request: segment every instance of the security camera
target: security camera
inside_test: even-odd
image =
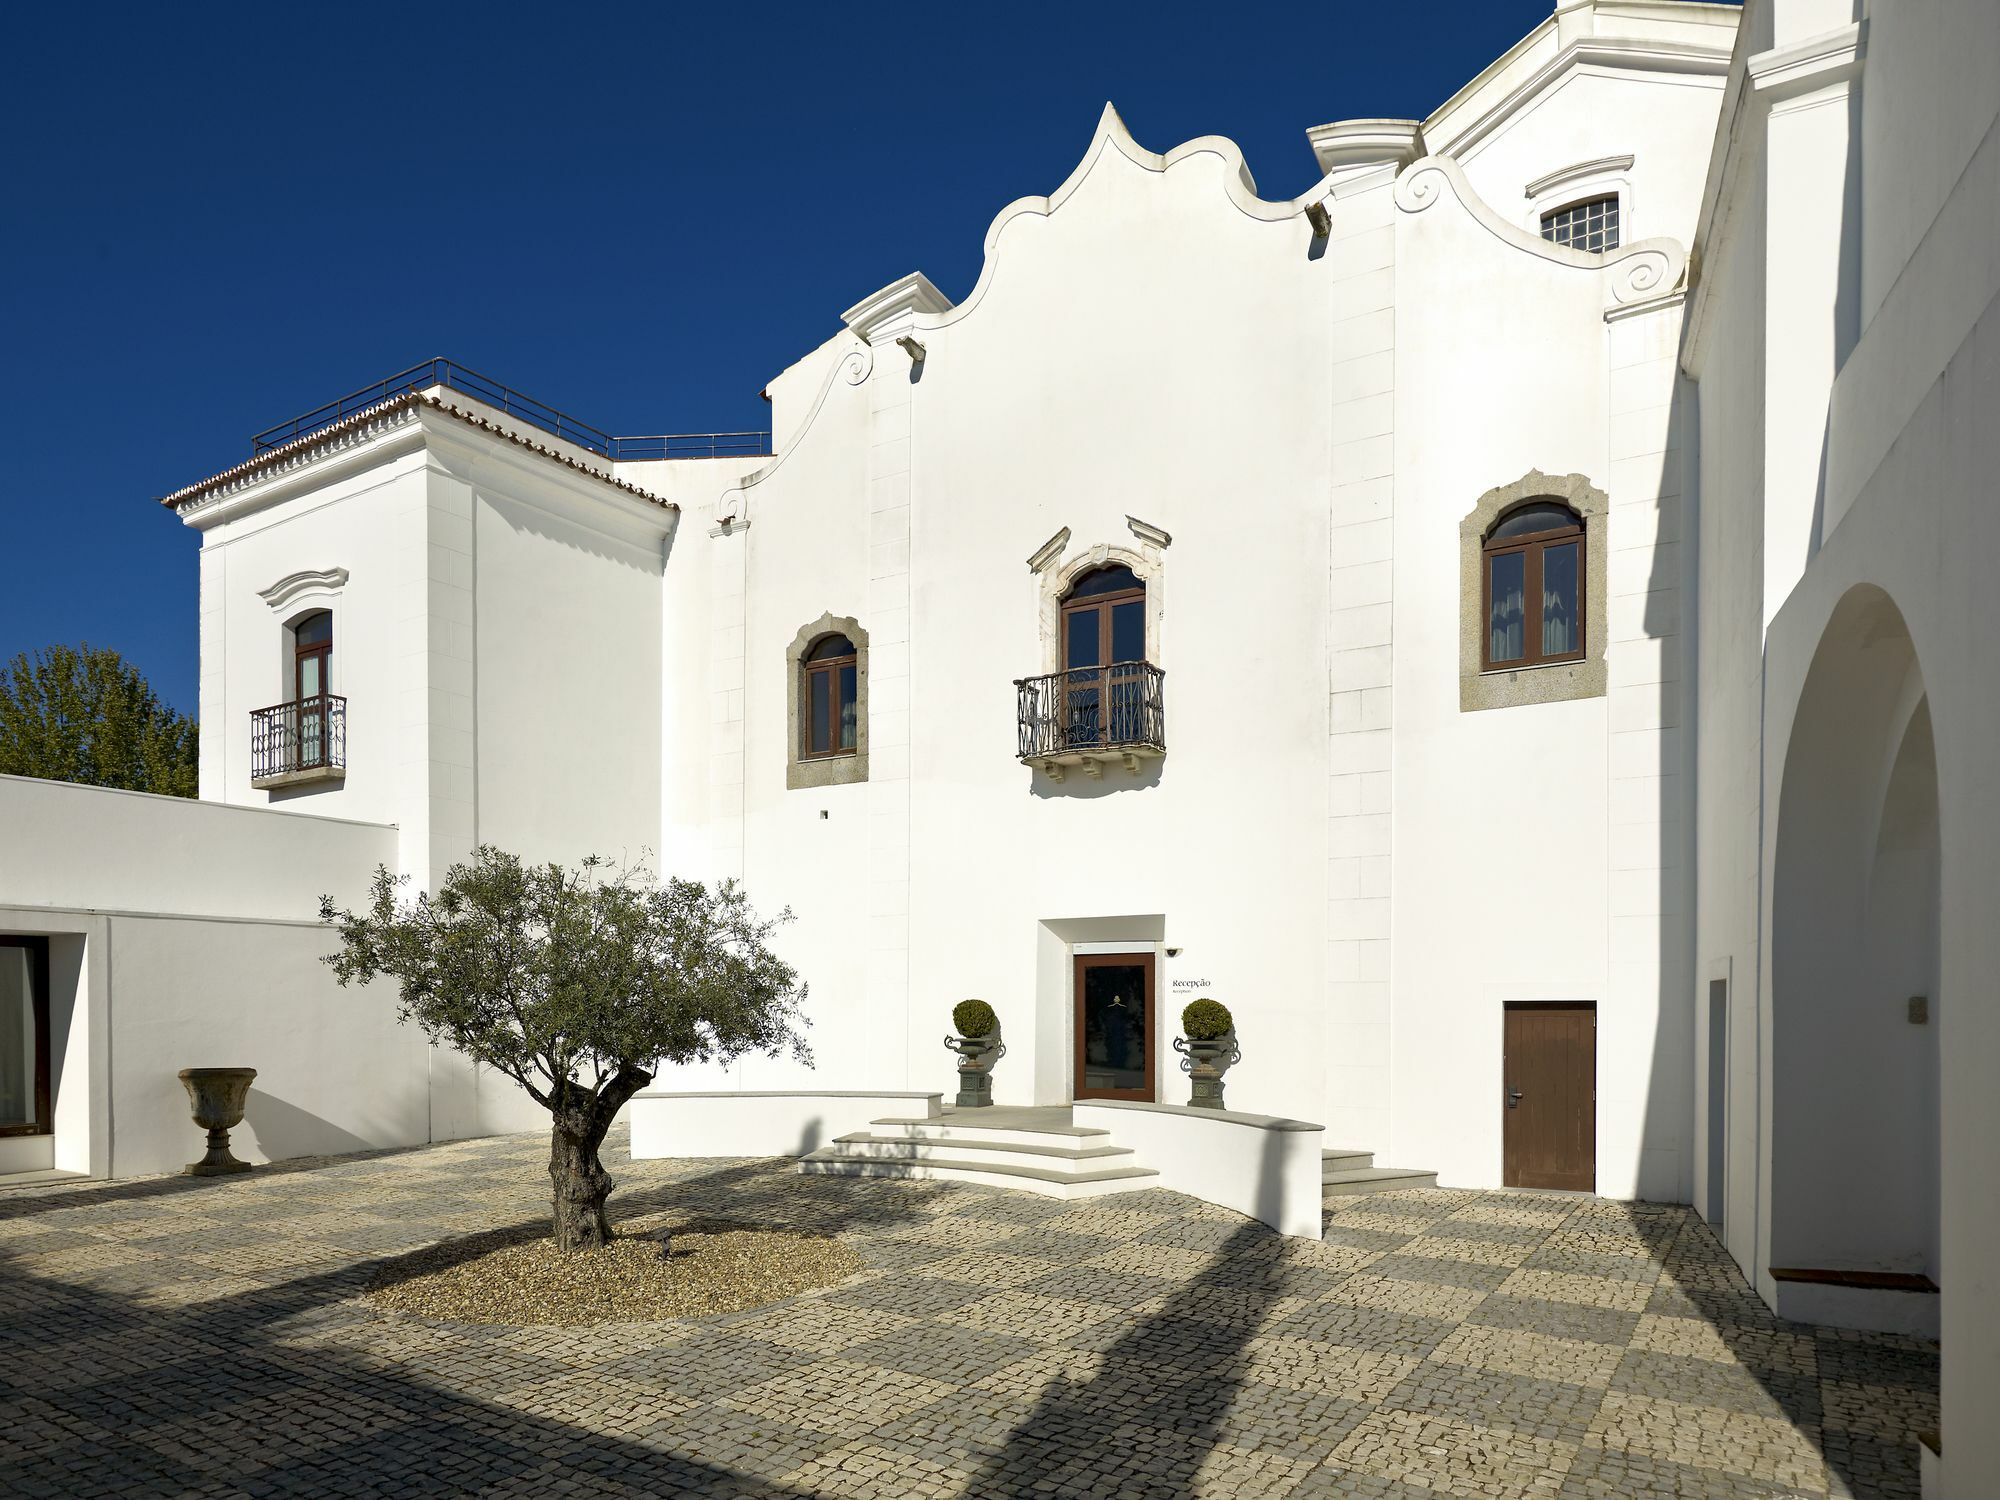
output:
[[[1165,949],[1166,956],[1170,958],[1176,958],[1180,956],[1182,948],[1175,946],[1170,946]]]

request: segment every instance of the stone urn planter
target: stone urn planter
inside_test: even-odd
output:
[[[236,1159],[229,1151],[230,1131],[243,1120],[249,1087],[258,1072],[253,1068],[195,1068],[181,1070],[178,1075],[189,1095],[193,1121],[208,1132],[207,1152],[201,1160],[187,1165],[183,1174],[199,1176],[222,1175],[250,1171],[251,1164]]]
[[[1203,999],[1193,1002],[1183,1010],[1183,1036],[1174,1039],[1174,1048],[1183,1054],[1181,1067],[1191,1078],[1191,1107],[1225,1109],[1223,1074],[1230,1065],[1241,1059],[1233,1029],[1233,1018],[1227,1008],[1214,1000]]]
[[[944,1038],[944,1046],[958,1054],[958,1089],[954,1102],[959,1108],[986,1107],[992,1105],[991,1068],[1006,1051],[998,1033],[998,1019],[991,1007],[981,1000],[965,1000],[953,1009],[953,1023],[959,1034]]]

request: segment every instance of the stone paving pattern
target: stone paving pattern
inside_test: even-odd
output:
[[[1575,1497],[1917,1496],[1914,1433],[1936,1425],[1936,1346],[1779,1322],[1755,1295],[1689,1209],[1561,1195],[1428,1190],[1331,1201],[1324,1244],[1285,1239],[1228,1211],[1158,1189],[1072,1203],[964,1185],[802,1177],[780,1162],[630,1162],[615,1145],[613,1215],[671,1206],[843,1234],[869,1269],[827,1291],[714,1320],[563,1329],[451,1325],[377,1311],[354,1298],[383,1261],[440,1238],[543,1217],[545,1141],[519,1136],[270,1167],[238,1180],[161,1180],[0,1191],[0,1494],[27,1496],[444,1494],[901,1497],[906,1496]]]

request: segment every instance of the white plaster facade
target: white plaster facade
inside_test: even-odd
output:
[[[1080,953],[1152,954],[1162,1041],[1186,999],[1212,993],[1238,1016],[1232,1106],[1325,1124],[1328,1146],[1371,1151],[1468,1187],[1503,1183],[1508,1005],[1594,1005],[1593,1185],[1604,1194],[1696,1202],[1773,1305],[1834,1321],[1945,1328],[1945,1494],[2000,1486],[2000,1441],[1974,1415],[2000,1398],[2000,1294],[1979,1250],[2000,1234],[2000,1025],[1990,893],[2000,875],[2000,692],[1976,655],[1991,631],[2000,221],[2000,11],[1985,0],[1584,1],[1565,6],[1426,119],[1341,121],[1308,132],[1323,178],[1294,201],[1263,200],[1235,146],[1207,137],[1155,155],[1108,110],[1067,182],[996,215],[978,282],[956,301],[914,273],[849,308],[838,331],[771,382],[772,458],[619,462],[565,442],[445,384],[389,403],[170,499],[202,536],[202,801],[358,820],[370,834],[297,860],[345,890],[379,857],[422,882],[486,841],[547,859],[651,851],[672,871],[744,879],[759,906],[796,912],[782,940],[810,982],[816,1070],[763,1059],[663,1076],[661,1089],[927,1091],[947,1087],[949,1005],[978,994],[1003,1016],[1000,1103],[1063,1103],[1075,1096],[1073,962]],[[1504,672],[1465,694],[1462,523],[1488,494],[1539,473],[1590,494],[1592,670]],[[1016,754],[1016,680],[1062,667],[1059,600],[1083,570],[1122,562],[1145,584],[1146,659],[1164,671],[1165,752],[1052,771]],[[249,785],[246,715],[284,697],[284,624],[309,606],[334,612],[333,687],[350,705],[345,777],[276,791]],[[800,631],[831,617],[866,633],[866,779],[792,786]],[[432,1056],[421,1139],[532,1123],[519,1099]],[[1808,1299],[1770,1275],[1786,1265],[1932,1277],[1942,1294]],[[1541,213],[1615,193],[1622,243],[1594,254],[1542,240]],[[0,869],[0,901],[78,912],[108,903],[194,915],[181,894],[103,898]],[[1156,1098],[1185,1099],[1173,1052],[1154,1048]],[[272,887],[241,915],[302,920]]]

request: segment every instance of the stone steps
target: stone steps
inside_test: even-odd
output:
[[[947,1159],[1003,1166],[1029,1167],[1072,1175],[1136,1165],[1135,1155],[1130,1149],[1109,1144],[1107,1136],[1078,1138],[1078,1144],[1033,1144],[952,1137],[936,1138],[923,1136],[876,1134],[872,1131],[839,1136],[827,1149],[830,1159],[868,1158],[874,1160],[926,1162]]]
[[[1373,1166],[1373,1153],[1335,1150],[1324,1150],[1322,1154],[1322,1198],[1359,1196],[1373,1193],[1436,1187],[1437,1183],[1435,1172]]]
[[[1339,1173],[1367,1170],[1373,1167],[1373,1154],[1369,1152],[1355,1152],[1323,1149],[1322,1154],[1322,1182],[1327,1181]]]
[[[801,1159],[798,1168],[803,1175],[957,1181],[1028,1191],[1061,1199],[1078,1199],[1153,1186],[1159,1174],[1148,1168],[1126,1167],[1080,1172],[943,1157],[915,1160],[843,1156],[829,1147]]]
[[[1159,1173],[1138,1163],[1132,1150],[1115,1145],[1105,1129],[1073,1126],[1052,1111],[998,1111],[980,1115],[997,1123],[974,1125],[949,1115],[935,1119],[890,1117],[871,1122],[868,1130],[844,1135],[799,1160],[798,1171],[808,1175],[959,1181],[1027,1191],[1063,1199],[1077,1199],[1153,1186]]]

